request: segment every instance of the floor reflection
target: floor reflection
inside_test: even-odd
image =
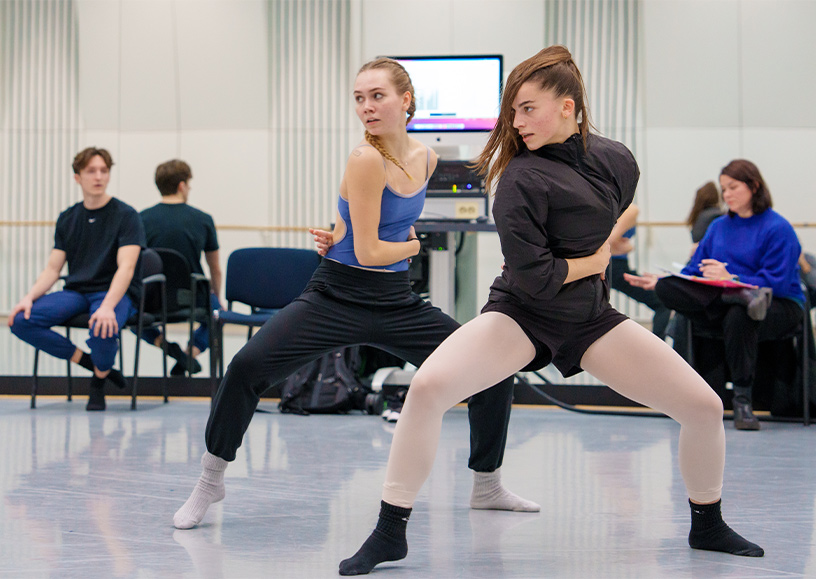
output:
[[[393,426],[367,414],[305,417],[279,414],[268,401],[261,404],[272,412],[256,414],[236,460],[227,471],[227,499],[210,510],[200,527],[184,532],[172,529],[172,513],[184,502],[198,475],[209,401],[176,398],[166,405],[146,398],[135,413],[114,402],[105,413],[85,413],[83,399],[46,398],[33,412],[22,399],[0,399],[0,436],[6,446],[0,466],[0,575],[35,577],[335,577],[338,562],[355,551],[375,521]],[[468,431],[466,411],[457,407],[445,419],[438,457],[431,477],[419,497],[409,528],[409,557],[404,561],[383,566],[382,577],[802,577],[816,575],[813,553],[816,466],[807,458],[815,431],[795,424],[769,424],[759,433],[739,433],[729,428],[724,509],[728,522],[767,549],[765,559],[752,560],[692,551],[685,545],[689,511],[676,463],[677,426],[667,419],[575,415],[558,409],[515,408],[503,471],[506,486],[543,506],[540,515],[469,510]]]

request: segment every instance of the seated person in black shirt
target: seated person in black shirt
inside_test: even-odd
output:
[[[81,188],[84,200],[62,212],[57,220],[54,245],[45,268],[29,291],[12,309],[8,321],[12,333],[26,342],[58,358],[70,360],[93,372],[87,410],[105,410],[104,383],[109,378],[118,388],[125,388],[126,383],[121,373],[112,368],[118,348],[119,330],[136,310],[135,306],[141,287],[141,281],[134,273],[145,238],[141,221],[133,208],[108,194],[107,188],[113,163],[108,150],[89,147],[78,153],[73,162],[74,178]],[[88,345],[91,353],[86,353],[61,334],[51,330],[52,326],[63,324],[77,315],[90,312]],[[46,293],[57,281],[66,262],[69,270],[63,291]]]
[[[186,258],[194,273],[203,274],[201,255],[203,251],[210,272],[211,292],[208,305],[214,310],[221,309],[219,299],[222,277],[219,260],[219,247],[214,222],[210,215],[187,204],[191,187],[192,172],[188,164],[180,160],[171,160],[157,166],[154,181],[161,194],[161,202],[141,212],[148,247],[174,249]],[[177,343],[167,341],[157,328],[144,331],[142,338],[151,343],[166,350],[177,362],[171,371],[171,375],[183,375],[188,367],[188,356],[191,352],[194,359],[209,347],[209,337],[206,325],[201,324],[194,333],[192,342],[184,352]],[[193,359],[192,374],[201,371],[201,365]]]

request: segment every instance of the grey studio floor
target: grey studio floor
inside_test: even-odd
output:
[[[374,525],[393,427],[375,415],[301,416],[279,414],[271,401],[260,405],[271,412],[255,414],[236,461],[227,468],[227,499],[211,508],[199,528],[183,531],[172,528],[172,514],[185,500],[197,479],[210,401],[201,399],[142,400],[134,413],[125,398],[109,397],[106,413],[86,413],[83,398],[43,397],[32,411],[26,398],[0,398],[0,493],[0,577],[105,577],[314,578],[337,576],[337,562],[354,553]],[[409,557],[377,567],[374,577],[590,578],[595,577],[761,578],[816,576],[814,526],[816,426],[806,429],[801,424],[766,423],[760,433],[735,432],[728,423],[724,508],[729,524],[766,548],[765,558],[753,559],[689,550],[686,541],[689,519],[685,493],[676,465],[678,426],[669,419],[580,415],[552,407],[514,407],[503,472],[506,486],[543,506],[539,515],[469,510],[468,428],[466,408],[456,407],[446,417],[434,470],[418,499],[408,529]]]

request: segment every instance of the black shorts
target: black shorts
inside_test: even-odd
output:
[[[488,301],[481,313],[492,311],[505,314],[514,320],[530,339],[536,350],[536,355],[533,361],[520,371],[535,371],[553,363],[565,378],[582,372],[580,361],[586,351],[594,342],[628,318],[607,303],[600,313],[589,322],[572,323],[553,319],[541,313],[534,312],[508,301]]]

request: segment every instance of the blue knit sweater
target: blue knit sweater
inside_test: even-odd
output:
[[[789,298],[804,303],[804,297],[799,282],[798,258],[801,252],[801,245],[790,223],[773,209],[768,210],[745,219],[735,215],[725,215],[714,220],[709,227],[691,259],[681,273],[691,275],[701,275],[699,265],[702,259],[711,258],[729,264],[725,267],[729,273],[738,275],[740,281],[754,285],[772,288],[775,298]]]

